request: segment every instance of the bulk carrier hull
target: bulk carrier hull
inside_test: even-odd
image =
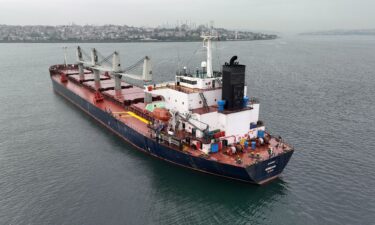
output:
[[[71,90],[63,83],[58,79],[54,79],[51,73],[51,78],[54,91],[75,105],[114,133],[139,150],[146,153],[171,163],[198,171],[210,174],[237,180],[257,184],[264,184],[278,177],[285,167],[293,154],[294,150],[290,150],[286,152],[246,167],[226,164],[203,157],[194,156],[182,151],[177,150],[164,143],[160,143],[153,138],[147,136],[139,132],[116,118],[111,114],[100,108],[87,99],[82,97]],[[105,98],[104,101],[112,101],[109,99]]]

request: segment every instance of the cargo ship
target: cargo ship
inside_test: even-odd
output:
[[[77,61],[73,64],[61,64],[51,66],[49,70],[54,92],[59,94],[138,150],[171,163],[197,171],[232,179],[257,184],[263,184],[271,181],[279,177],[289,161],[294,151],[293,147],[278,136],[273,135],[266,130],[264,122],[259,119],[259,111],[260,103],[255,98],[247,96],[247,87],[245,83],[245,74],[246,66],[239,63],[237,56],[233,56],[230,60],[223,65],[220,71],[214,71],[212,64],[212,43],[218,36],[211,34],[202,35],[204,49],[207,54],[201,65],[192,71],[184,67],[177,71],[174,81],[154,84],[150,58],[146,56],[133,65],[123,69],[121,65],[119,53],[115,52],[104,58],[96,49],[91,49],[91,54],[87,54],[82,48],[76,47]]]

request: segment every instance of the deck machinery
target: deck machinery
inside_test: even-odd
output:
[[[189,72],[186,67],[176,73],[175,81],[158,84],[152,83],[152,72],[150,58],[146,56],[130,67],[122,69],[118,52],[114,53],[107,57],[102,57],[96,49],[92,49],[90,57],[78,46],[77,51],[77,63],[56,65],[50,67],[50,73],[54,91],[67,99],[103,125],[138,149],[151,155],[169,162],[195,170],[224,177],[258,184],[262,184],[277,178],[286,166],[294,151],[293,147],[282,140],[280,136],[276,137],[267,132],[263,122],[259,120],[259,102],[247,96],[247,88],[245,84],[245,65],[240,64],[235,56],[222,66],[221,71],[214,71],[212,67],[212,56],[211,45],[216,35],[202,35],[203,46],[207,51],[207,59],[201,63],[201,68],[193,72]],[[141,86],[134,84],[133,80],[141,80],[145,83]],[[140,67],[141,73],[133,72]]]

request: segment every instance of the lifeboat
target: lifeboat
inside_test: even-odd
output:
[[[168,120],[172,117],[171,116],[168,110],[164,108],[155,108],[152,113],[154,118],[162,121],[170,121]]]

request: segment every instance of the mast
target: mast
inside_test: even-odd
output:
[[[152,79],[152,71],[151,67],[150,58],[147,56],[145,56],[143,66],[142,77],[143,81],[151,81]]]
[[[82,50],[81,49],[79,45],[77,48],[77,58],[79,73],[79,78],[80,80],[84,80],[84,67],[82,62],[83,62]]]
[[[122,75],[118,74],[121,70],[121,66],[120,61],[119,54],[116,50],[113,54],[112,63],[112,75],[114,76],[115,84],[115,88],[114,86],[115,92],[115,94],[118,95],[121,93],[121,81]]]
[[[97,66],[98,64],[98,59],[97,52],[95,48],[93,48],[91,52],[91,63],[93,67]],[[99,86],[100,84],[100,74],[98,69],[94,68],[93,69],[94,74],[94,78],[95,84],[96,82]]]
[[[204,35],[200,36],[203,38],[203,48],[204,46],[207,50],[207,63],[206,61],[207,69],[207,77],[211,78],[212,76],[213,78],[212,60],[212,39],[216,38],[218,37],[214,35],[213,36],[212,31],[210,35]]]

